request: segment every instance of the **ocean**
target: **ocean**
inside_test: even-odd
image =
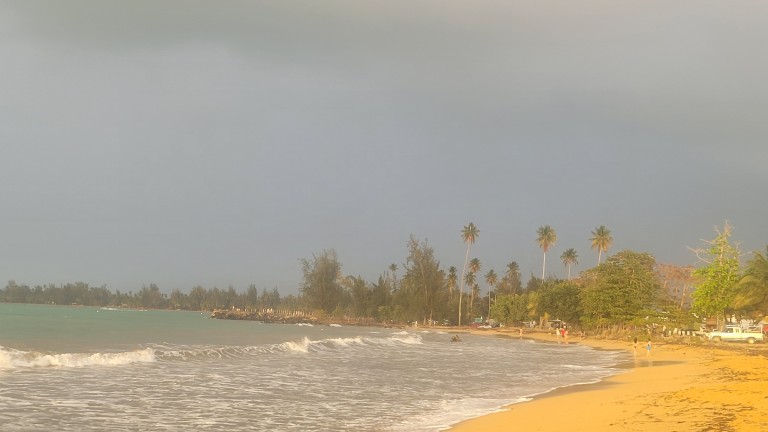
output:
[[[462,342],[452,343],[450,331],[418,328],[394,329],[349,326],[291,325],[210,319],[207,313],[179,311],[155,311],[0,303],[0,426],[6,431],[440,431],[462,420],[497,411],[506,405],[523,401],[556,388],[595,382],[620,372],[615,365],[627,359],[624,353],[600,351],[576,344],[542,343],[524,339],[462,334]]]

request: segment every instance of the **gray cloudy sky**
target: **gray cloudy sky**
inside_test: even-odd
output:
[[[126,291],[156,282],[163,290],[250,285],[294,294],[301,280],[300,259],[334,248],[346,272],[373,281],[392,263],[403,264],[409,235],[428,240],[443,265],[462,267],[465,249],[459,230],[472,220],[481,231],[472,253],[500,274],[509,261],[519,261],[525,279],[541,272],[541,251],[535,242],[537,227],[549,223],[560,239],[548,256],[548,274],[566,275],[558,256],[568,247],[579,251],[581,271],[596,264],[589,231],[604,223],[616,239],[610,252],[627,249],[653,253],[661,263],[697,264],[686,246],[697,247],[728,219],[743,250],[763,250],[768,242],[768,139],[768,3],[761,1],[620,1],[610,0],[398,1],[208,1],[0,0],[0,279],[33,285],[80,281]]]

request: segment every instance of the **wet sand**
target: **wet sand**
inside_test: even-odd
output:
[[[751,345],[731,343],[695,345],[675,344],[658,341],[654,343],[651,357],[647,357],[642,339],[636,357],[626,364],[619,365],[625,372],[597,383],[564,388],[536,397],[532,401],[511,405],[504,411],[462,422],[451,428],[450,432],[539,431],[566,430],[652,432],[663,430],[680,432],[707,431],[741,431],[768,430],[768,344]],[[581,339],[571,337],[568,343],[578,343],[601,349],[624,350],[632,356],[632,341]],[[555,337],[546,333],[525,333],[523,337],[556,343]],[[484,331],[517,338],[516,331]]]

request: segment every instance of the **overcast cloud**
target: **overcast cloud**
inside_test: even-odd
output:
[[[296,293],[301,279],[300,259],[334,248],[346,272],[373,281],[392,263],[403,264],[409,235],[429,240],[443,266],[461,266],[465,256],[459,230],[472,220],[481,232],[472,254],[500,274],[509,261],[519,261],[525,278],[541,272],[541,251],[535,242],[536,228],[547,223],[557,230],[559,241],[548,255],[548,274],[566,276],[558,257],[566,247],[578,250],[581,271],[597,262],[588,240],[595,226],[607,225],[616,240],[609,254],[623,249],[650,252],[661,262],[682,265],[697,264],[687,247],[697,247],[728,219],[744,251],[763,250],[768,242],[766,186],[768,182],[768,26],[768,4],[761,1],[368,1],[0,1],[0,239],[0,278],[30,285],[82,281],[128,292],[156,282],[164,291],[201,286],[278,288],[283,294]]]

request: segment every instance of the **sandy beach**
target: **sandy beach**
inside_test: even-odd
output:
[[[654,432],[659,430],[680,432],[699,431],[749,431],[768,430],[768,344],[753,345],[730,343],[695,345],[676,344],[660,341],[654,342],[651,357],[647,357],[642,339],[636,357],[625,365],[619,365],[627,371],[598,383],[561,389],[536,397],[531,401],[508,406],[504,411],[462,422],[451,428],[450,432],[537,431],[568,430]],[[569,343],[578,343],[602,349],[633,351],[632,341],[570,338]],[[549,342],[556,342],[555,336],[544,333],[527,333],[523,336]],[[515,332],[506,332],[511,338]]]

